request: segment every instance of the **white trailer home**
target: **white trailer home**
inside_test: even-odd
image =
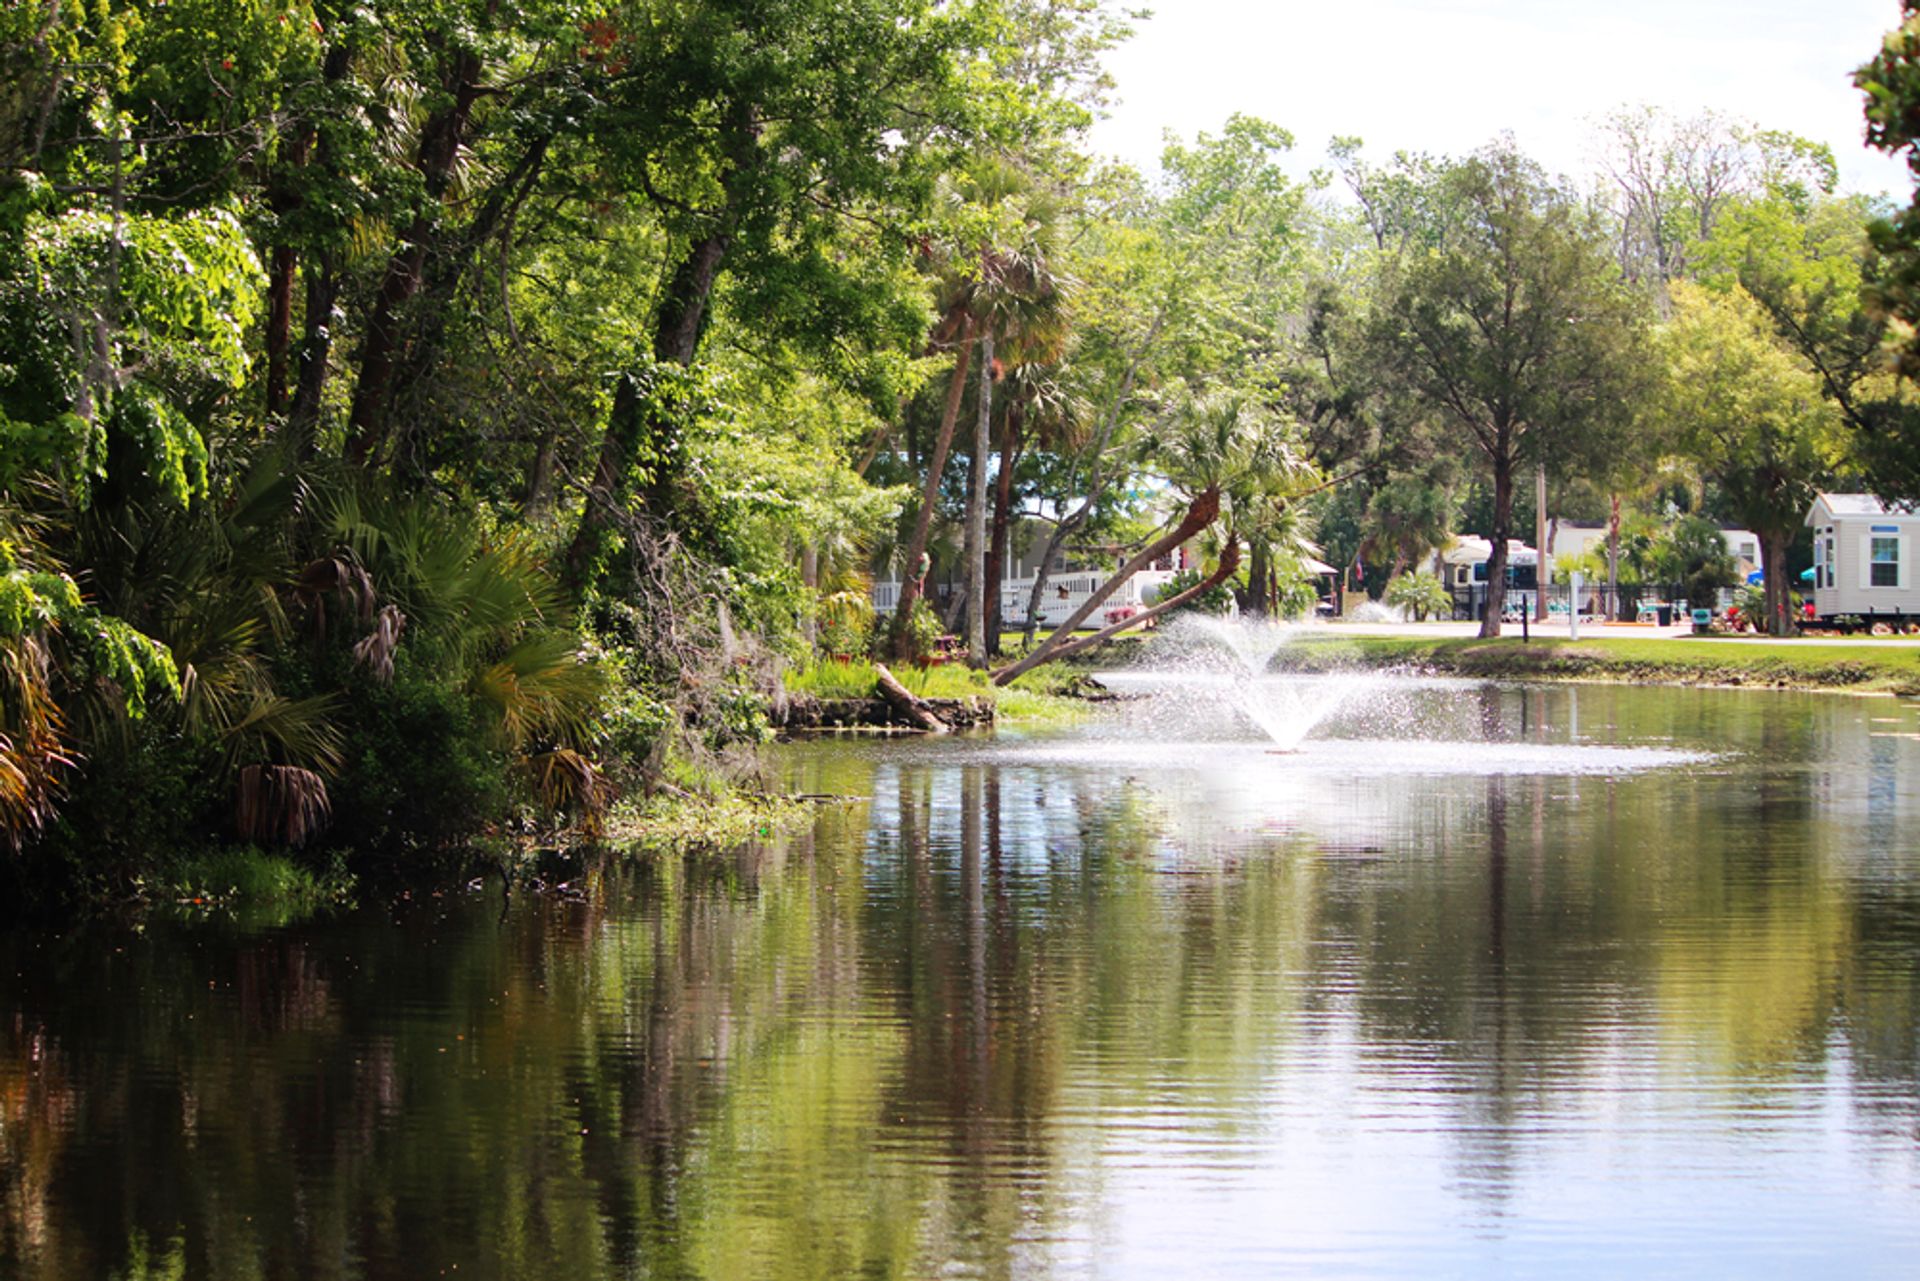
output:
[[[1824,621],[1851,614],[1869,622],[1875,619],[1920,619],[1920,575],[1916,575],[1913,562],[1920,553],[1920,513],[1910,504],[1887,505],[1871,494],[1818,494],[1805,522],[1814,530],[1814,612]]]
[[[1078,570],[1051,575],[1038,611],[1041,626],[1052,627],[1067,621],[1111,576],[1111,570]],[[1081,625],[1085,629],[1099,629],[1141,611],[1158,600],[1162,588],[1178,571],[1169,570],[1144,570],[1130,577]],[[1001,585],[1002,623],[1008,627],[1024,627],[1033,584],[1033,577],[1004,579]],[[880,581],[873,584],[873,601],[876,614],[891,614],[897,606],[901,587],[897,581]]]

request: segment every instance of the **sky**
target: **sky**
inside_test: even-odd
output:
[[[1215,131],[1234,112],[1264,117],[1295,135],[1299,172],[1325,163],[1325,145],[1334,135],[1359,135],[1376,164],[1402,149],[1452,155],[1468,153],[1506,130],[1547,169],[1584,181],[1594,170],[1594,122],[1622,104],[1648,104],[1691,116],[1705,109],[1823,141],[1834,150],[1844,190],[1908,196],[1912,188],[1903,162],[1864,148],[1861,97],[1849,78],[1901,16],[1896,0],[1366,0],[1143,0],[1156,10],[1130,42],[1108,56],[1121,101],[1092,134],[1096,148],[1150,170],[1165,132]]]

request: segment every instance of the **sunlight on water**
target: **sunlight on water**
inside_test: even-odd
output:
[[[796,836],[719,855],[553,867],[568,895],[420,894],[277,928],[161,917],[0,941],[0,1276],[46,1281],[83,1277],[616,1279],[1059,1278],[1909,1276],[1920,1253],[1920,713],[1891,701],[1623,688],[1515,688],[1396,678],[1339,703],[1288,756],[1253,720],[1188,689],[1108,708],[1070,733],[784,746],[775,765],[795,790],[833,797]]]

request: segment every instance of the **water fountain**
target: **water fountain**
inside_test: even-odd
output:
[[[1307,631],[1311,625],[1267,620],[1189,616],[1168,627],[1154,646],[1149,661],[1139,668],[1102,674],[1110,686],[1154,700],[1150,715],[1164,730],[1218,729],[1220,724],[1242,718],[1267,737],[1273,754],[1292,754],[1317,729],[1337,715],[1387,695],[1395,683],[1390,675],[1369,670],[1318,674],[1283,674],[1270,671],[1278,652]]]

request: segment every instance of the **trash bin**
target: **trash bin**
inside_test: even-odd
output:
[[[1662,603],[1655,607],[1659,626],[1664,628],[1673,625],[1673,607],[1669,604]]]

